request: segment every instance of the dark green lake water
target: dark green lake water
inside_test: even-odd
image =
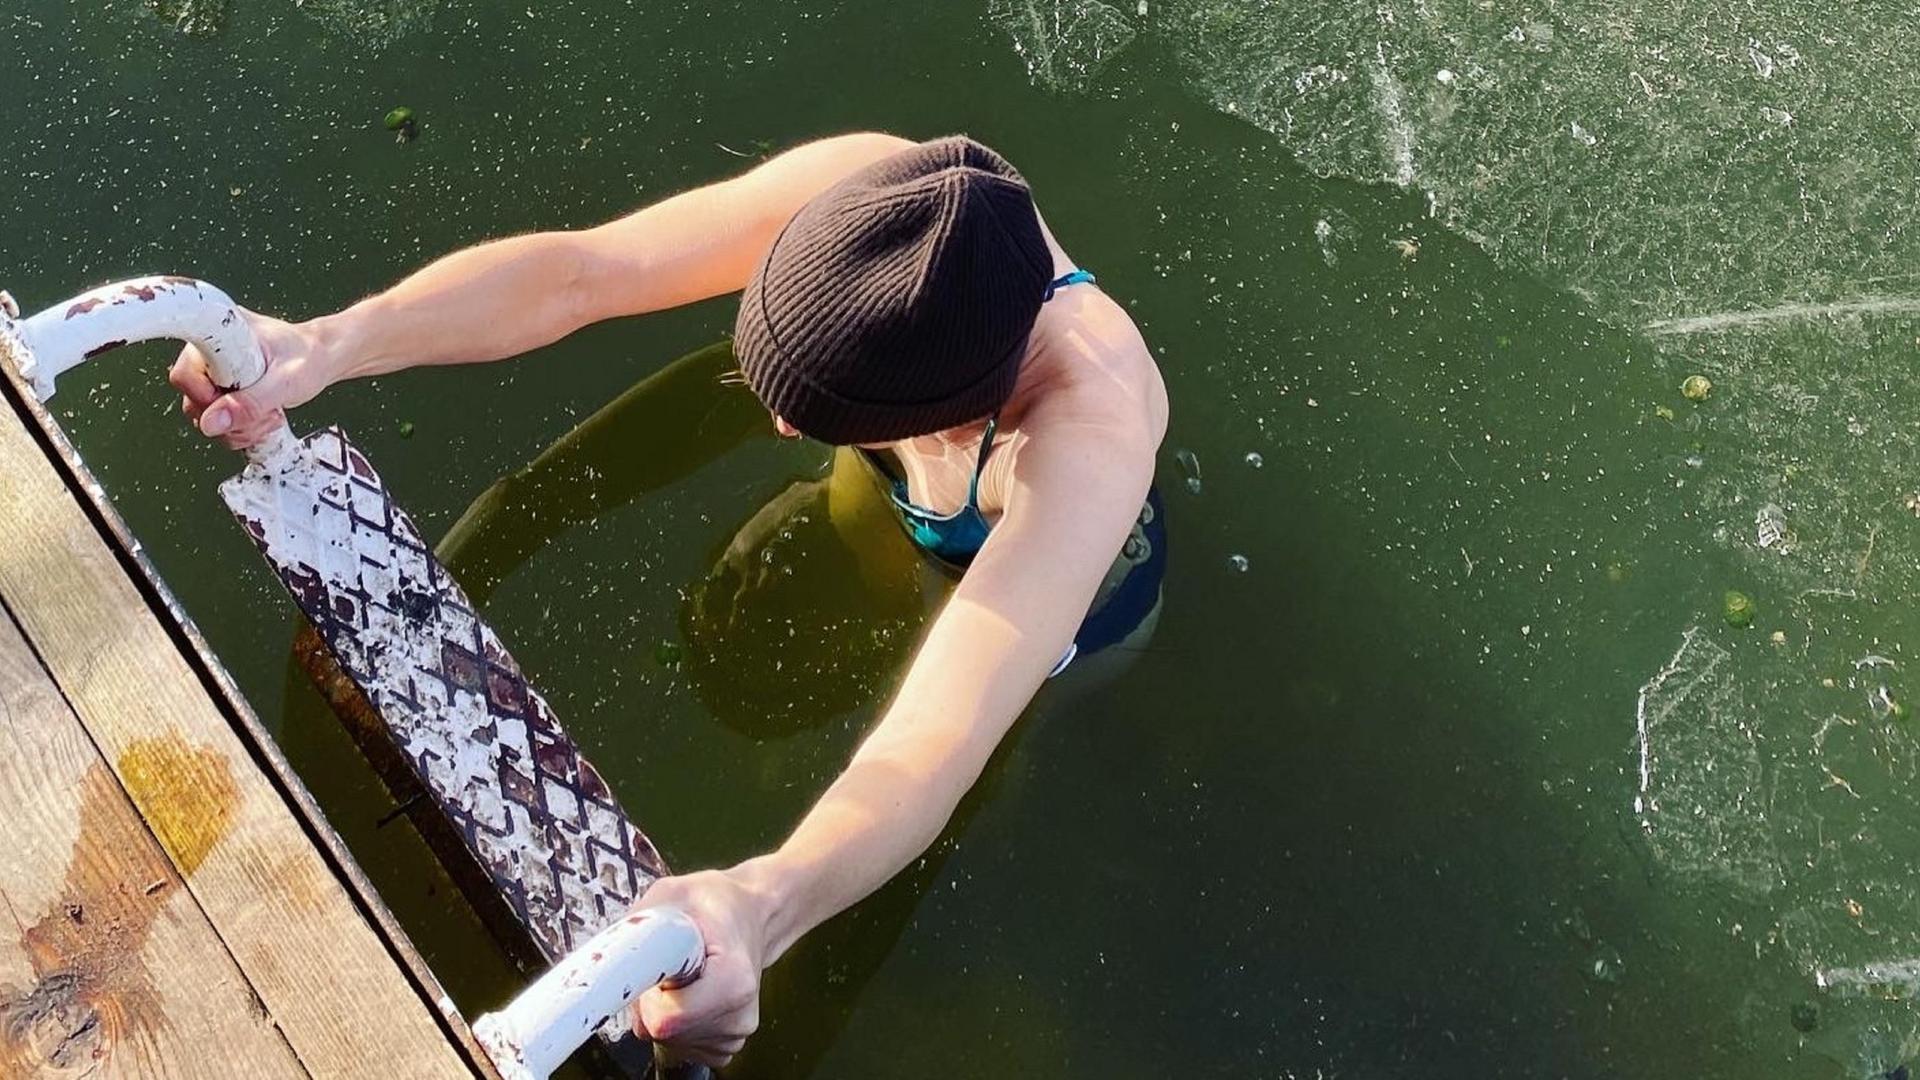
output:
[[[451,248],[514,231],[584,225],[741,168],[765,149],[851,128],[977,135],[1024,169],[1057,236],[1133,312],[1161,358],[1175,408],[1163,464],[1173,554],[1159,634],[1122,675],[1043,694],[933,854],[872,900],[821,930],[769,976],[765,1028],[733,1074],[744,1077],[1873,1077],[1920,1053],[1915,731],[1904,717],[1920,560],[1914,469],[1920,306],[1914,233],[1920,32],[1898,5],[1355,0],[776,4],[451,0],[232,0],[200,9],[218,31],[192,37],[135,1],[0,5],[0,282],[31,308],[133,272],[198,273],[257,308],[299,318],[338,308]],[[738,529],[793,483],[819,478],[827,453],[739,427],[743,401],[700,374],[711,353],[672,370],[562,481],[507,497],[476,556],[502,568],[487,613],[675,866],[726,864],[775,844],[849,753],[904,659],[918,617],[890,593],[849,592],[850,566],[810,517],[768,548],[781,585],[744,605],[716,666],[701,662],[732,580],[713,571]],[[170,581],[464,1009],[494,1005],[516,982],[401,820],[290,662],[292,608],[213,492],[239,464],[179,423],[155,347],[68,378],[53,405]],[[337,387],[295,418],[347,427],[430,534],[636,382],[725,337],[725,302],[597,327],[521,361]],[[398,147],[380,117],[402,103],[419,115],[421,139]],[[1729,588],[1758,605],[1750,628],[1721,617]],[[1695,372],[1715,383],[1700,406],[1677,389]],[[1179,450],[1198,460],[1200,491],[1185,487]]]

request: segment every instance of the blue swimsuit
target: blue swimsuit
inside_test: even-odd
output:
[[[1057,675],[1078,654],[1089,654],[1125,639],[1157,607],[1166,558],[1165,530],[1158,491],[1150,491],[1148,501],[1069,649],[1054,670]],[[906,533],[915,545],[954,569],[965,569],[984,545],[991,527],[979,505],[979,485],[997,433],[997,415],[986,424],[965,504],[951,514],[940,514],[911,502],[906,480],[890,476],[870,450],[862,453],[891,484],[889,494]],[[1096,282],[1093,274],[1077,268],[1049,283],[1043,301],[1050,301],[1058,290],[1075,284]]]

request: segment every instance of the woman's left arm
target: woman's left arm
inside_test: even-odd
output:
[[[757,1021],[758,975],[810,929],[874,891],[931,844],[1070,642],[1146,497],[1165,414],[1163,390],[1142,349],[1150,386],[1139,395],[1138,409],[1110,389],[1090,395],[1099,405],[1041,401],[1021,426],[1031,436],[1019,451],[1004,514],[929,632],[891,705],[839,776],[779,849],[728,870],[663,879],[644,901],[687,906],[709,937],[709,961],[704,977],[684,989],[643,994],[635,1009],[643,1031],[696,1059],[717,1065],[736,1052]]]

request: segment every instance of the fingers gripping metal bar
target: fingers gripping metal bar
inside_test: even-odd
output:
[[[194,278],[168,275],[139,278],[101,286],[20,321],[10,297],[0,304],[0,351],[10,352],[16,368],[43,402],[54,396],[57,377],[93,357],[130,343],[162,339],[182,340],[195,345],[208,360],[210,376],[218,386],[230,390],[251,386],[266,373],[265,354],[238,306],[224,291]],[[283,424],[249,453],[256,460],[265,460],[293,440]]]
[[[605,928],[559,961],[504,1009],[482,1016],[473,1026],[475,1035],[507,1080],[545,1080],[593,1031],[610,1022],[627,1030],[623,1011],[635,996],[658,984],[680,985],[697,978],[704,963],[705,943],[694,921],[679,909],[664,906],[634,912]]]
[[[623,1009],[635,995],[663,981],[681,985],[698,977],[705,954],[700,932],[686,913],[667,908],[617,915],[665,870],[650,842],[634,828],[605,786],[426,547],[372,469],[334,428],[300,441],[282,423],[249,451],[255,463],[222,492],[338,656],[367,653],[347,627],[365,607],[357,601],[343,607],[328,585],[393,577],[379,593],[406,626],[389,652],[419,661],[410,667],[425,683],[369,669],[354,677],[363,690],[380,687],[409,707],[381,714],[398,744],[451,744],[463,717],[479,740],[466,741],[503,757],[457,774],[448,771],[458,754],[427,752],[420,774],[444,814],[472,817],[471,850],[506,891],[554,967],[507,1007],[475,1024],[476,1034],[507,1077],[545,1076],[597,1029],[625,1032]],[[264,376],[267,359],[243,312],[223,291],[192,278],[160,275],[102,286],[23,320],[12,298],[0,292],[0,354],[46,401],[59,375],[106,351],[138,341],[179,338],[199,347],[217,386],[244,390]],[[321,508],[357,518],[322,538]],[[609,916],[612,924],[574,949],[575,922],[596,925]],[[296,519],[305,531],[288,539],[270,535],[269,523]],[[411,593],[396,560],[403,549],[418,563]],[[412,698],[437,686],[453,697],[435,709]],[[477,645],[478,653],[448,652],[448,639]],[[342,535],[378,548],[370,562]],[[375,598],[365,590],[341,594],[361,602]],[[324,456],[307,445],[316,440],[334,449]],[[481,782],[492,776],[503,785],[500,795]],[[426,616],[445,608],[447,626]],[[345,557],[352,572],[329,563]]]

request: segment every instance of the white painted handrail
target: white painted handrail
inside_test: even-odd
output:
[[[0,292],[0,349],[10,353],[21,376],[29,381],[42,402],[54,396],[57,377],[95,356],[127,344],[158,339],[177,339],[196,345],[208,359],[211,379],[220,387],[240,390],[258,381],[267,369],[263,349],[238,305],[222,290],[193,278],[168,275],[133,279],[95,288],[21,321],[11,298]],[[297,442],[284,424],[248,452],[255,461],[266,461]]]
[[[544,1080],[597,1030],[613,1021],[619,1031],[627,1030],[623,1012],[635,996],[661,983],[680,985],[697,979],[704,962],[705,944],[697,926],[684,911],[663,905],[631,913],[600,932],[557,963],[502,1010],[482,1016],[473,1026],[473,1032],[505,1080]]]
[[[704,962],[704,942],[694,921],[678,908],[656,907],[628,914],[571,952],[500,1012],[483,1016],[472,1029],[507,1080],[544,1079],[599,1028],[625,1033],[624,1010],[635,996],[662,982],[678,985],[697,979]],[[222,290],[191,277],[155,276],[114,283],[89,291],[23,320],[11,296],[0,291],[0,351],[43,402],[53,396],[57,377],[97,355],[134,342],[173,338],[195,344],[208,359],[211,379],[221,388],[244,389],[264,376],[267,358],[242,309]],[[247,453],[269,471],[297,467],[304,446],[283,423]]]

